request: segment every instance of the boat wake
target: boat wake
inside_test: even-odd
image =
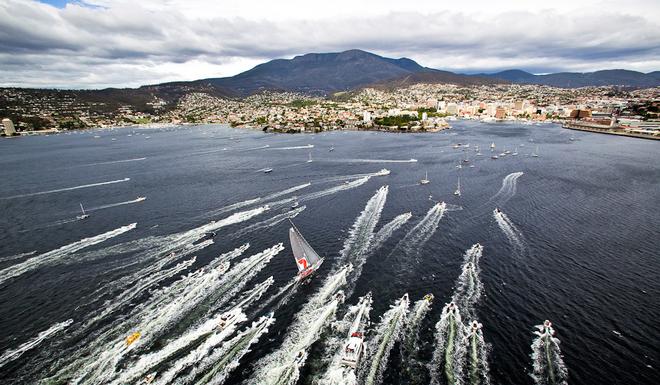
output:
[[[141,197],[132,200],[121,202],[103,205],[86,209],[88,212],[101,210],[120,206],[132,204],[142,202],[146,200],[146,198]]]
[[[531,345],[532,351],[531,357],[533,362],[533,371],[531,375],[537,385],[567,385],[568,371],[564,363],[559,345],[560,341],[554,336],[555,332],[550,321],[545,321],[544,325],[535,326],[538,330],[533,331],[538,336]]]
[[[224,383],[227,377],[239,364],[242,357],[249,352],[250,347],[259,340],[262,335],[268,332],[268,328],[275,320],[272,315],[266,317],[262,317],[251,325],[250,327],[239,333],[232,339],[224,343],[209,354],[198,361],[193,369],[186,375],[176,380],[173,384],[180,385],[189,384],[195,381],[195,385],[219,385]],[[158,384],[162,383],[159,379]],[[200,377],[197,381],[194,380]]]
[[[383,374],[386,368],[391,350],[396,342],[400,339],[403,332],[409,305],[408,295],[406,293],[402,298],[398,300],[393,307],[382,316],[381,321],[376,330],[375,334],[367,346],[367,351],[359,375],[361,382],[365,385],[377,385],[382,383],[383,378]]]
[[[304,364],[307,349],[320,337],[320,331],[335,311],[339,303],[337,299],[333,297],[346,282],[347,276],[352,269],[352,266],[343,266],[326,278],[321,288],[312,296],[308,299],[303,307],[296,315],[279,349],[260,360],[260,366],[248,383],[255,385],[280,384],[281,385],[295,383],[299,374],[299,370]]]
[[[112,164],[125,163],[138,161],[142,161],[148,159],[145,157],[140,157],[142,158],[137,158],[121,160],[110,161],[102,162],[92,163],[81,165],[82,166],[90,166],[103,165]]]
[[[383,226],[373,237],[371,244],[371,250],[375,250],[381,247],[386,240],[390,238],[392,234],[396,231],[402,226],[407,223],[412,216],[412,212],[408,212],[399,215]]]
[[[310,186],[312,184],[308,182],[303,184],[291,187],[281,191],[272,193],[264,197],[259,197],[242,201],[229,205],[223,207],[209,212],[204,215],[205,217],[209,217],[233,211],[237,209],[256,204],[262,202],[268,202],[286,195],[288,195],[305,188]]]
[[[477,243],[467,250],[464,256],[464,262],[461,273],[458,279],[454,293],[451,301],[456,304],[464,316],[470,319],[474,319],[475,315],[475,306],[482,294],[483,290],[483,286],[479,277],[480,270],[479,265],[479,259],[482,257],[483,247]]]
[[[307,208],[303,205],[284,213],[278,214],[269,219],[244,227],[230,236],[234,238],[239,238],[249,233],[266,228],[274,226],[288,219],[292,219],[301,213]]]
[[[409,313],[406,327],[404,332],[402,344],[402,359],[408,364],[403,367],[403,375],[409,378],[409,383],[429,383],[421,379],[425,374],[425,367],[421,363],[419,359],[418,353],[420,349],[419,336],[420,329],[423,321],[431,308],[433,298],[433,294],[427,294],[424,298],[415,302],[412,311]]]
[[[325,350],[330,358],[328,368],[318,381],[317,385],[357,385],[357,377],[355,369],[342,363],[342,358],[346,347],[354,333],[363,333],[369,325],[369,315],[373,301],[370,292],[366,296],[360,297],[357,304],[349,308],[342,320],[334,323],[333,328],[334,335],[327,340]]]
[[[519,177],[523,175],[523,172],[516,172],[509,174],[503,179],[501,188],[489,201],[496,201],[500,206],[503,205],[515,195],[517,188],[517,181]]]
[[[11,349],[4,352],[0,357],[0,369],[8,363],[17,359],[26,352],[37,347],[39,345],[45,340],[62,331],[72,324],[74,320],[70,319],[69,320],[52,325],[51,327],[41,332],[35,337],[24,343],[15,349]]]
[[[93,237],[87,238],[45,253],[37,255],[17,264],[8,267],[0,271],[0,285],[11,279],[26,273],[46,266],[50,266],[66,262],[68,257],[80,250],[97,244],[118,236],[135,228],[137,224],[133,223]]]
[[[412,158],[408,159],[346,159],[336,160],[332,162],[347,163],[416,163],[417,159]]]
[[[321,180],[314,182],[319,183],[334,182],[343,181],[368,177],[386,176],[390,174],[390,170],[384,168],[376,172],[370,173],[366,173],[349,175],[325,178]]]
[[[437,229],[438,225],[446,210],[446,204],[443,202],[436,204],[430,209],[422,220],[417,224],[413,228],[399,243],[394,250],[398,250],[402,249],[408,253],[412,253],[417,256],[419,255],[419,251],[423,246],[431,237]]]
[[[44,191],[17,195],[5,197],[0,197],[0,200],[5,200],[35,196],[50,194],[87,188],[120,183],[130,181],[130,177],[122,179],[104,182],[82,185],[71,187]]]
[[[290,150],[305,149],[309,149],[314,148],[314,145],[310,144],[306,145],[299,146],[279,147],[272,147],[269,149],[274,150]]]
[[[10,256],[0,257],[0,262],[10,261],[34,255],[37,251],[35,249],[34,251],[26,252],[13,255]]]
[[[496,209],[493,212],[494,217],[498,225],[514,249],[515,252],[519,255],[523,254],[526,248],[526,242],[524,237],[522,233],[508,217],[507,215],[500,210]]]
[[[467,349],[468,358],[467,371],[468,383],[471,385],[489,385],[490,381],[488,359],[487,360],[490,348],[490,345],[484,341],[482,330],[481,331],[482,325],[476,321],[472,321],[472,323],[466,327]]]
[[[458,308],[455,304],[451,303],[445,306],[442,311],[441,318],[436,325],[435,340],[436,346],[430,368],[431,380],[431,385],[438,385],[444,383],[451,385],[463,385],[463,380],[462,375],[465,358],[466,340],[464,334],[464,327],[462,323]]]

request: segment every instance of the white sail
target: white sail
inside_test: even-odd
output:
[[[322,259],[307,242],[294,225],[289,231],[290,241],[294,257],[299,271],[305,270],[309,268],[315,268],[321,259]]]

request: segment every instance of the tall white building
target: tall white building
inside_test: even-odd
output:
[[[364,111],[363,114],[363,122],[366,123],[372,122],[371,121],[371,113],[368,111]]]
[[[7,136],[11,136],[16,132],[15,129],[13,122],[9,119],[8,118],[4,118],[3,120],[2,118],[2,124],[4,128],[5,135]]]

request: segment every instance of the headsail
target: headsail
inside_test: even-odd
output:
[[[292,226],[289,231],[290,241],[294,257],[299,271],[305,270],[309,268],[316,267],[321,258],[307,242],[295,226]]]

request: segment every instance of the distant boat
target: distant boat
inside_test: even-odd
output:
[[[517,146],[512,154],[513,156],[517,156],[518,154],[518,149]]]
[[[136,202],[141,202],[147,199],[146,198],[145,196],[138,196],[135,201]]]
[[[309,155],[307,162],[308,163],[309,163],[313,162],[312,155],[311,157],[311,153],[310,151],[308,155]]]
[[[531,155],[533,157],[539,157],[539,148],[537,145],[536,148],[535,152],[532,152]]]
[[[496,147],[494,142],[492,142],[490,146],[491,151],[494,151],[495,147]]]
[[[348,342],[345,346],[341,359],[341,364],[355,369],[357,366],[364,349],[363,333],[358,331],[354,331],[351,335]]]
[[[425,177],[419,181],[420,185],[425,185],[431,182],[430,181],[428,178],[428,173],[426,170]]]
[[[498,160],[498,156],[496,155],[492,155],[491,158],[492,159],[496,160],[497,158]]]
[[[81,202],[80,205],[80,206],[82,214],[77,216],[76,218],[79,220],[82,220],[88,218],[89,216],[85,211],[83,206]]]
[[[299,282],[311,275],[322,265],[324,258],[320,257],[312,247],[308,243],[292,222],[291,220],[290,222],[292,226],[289,231],[290,242],[294,258],[299,271],[297,278]]]
[[[455,190],[454,195],[459,196],[461,196],[461,189],[460,180],[460,176],[459,176],[457,185],[457,189]]]
[[[264,173],[270,173],[274,170],[271,168],[267,168],[263,169]]]
[[[151,372],[153,373],[149,374],[143,378],[141,382],[138,383],[140,384],[151,384],[154,380],[157,374],[157,372]]]
[[[329,152],[332,152],[336,149],[334,147],[330,147]]]
[[[296,200],[295,200],[291,206],[292,209],[296,209],[295,208],[299,207],[299,202]],[[293,198],[296,199],[298,198],[296,197]]]

